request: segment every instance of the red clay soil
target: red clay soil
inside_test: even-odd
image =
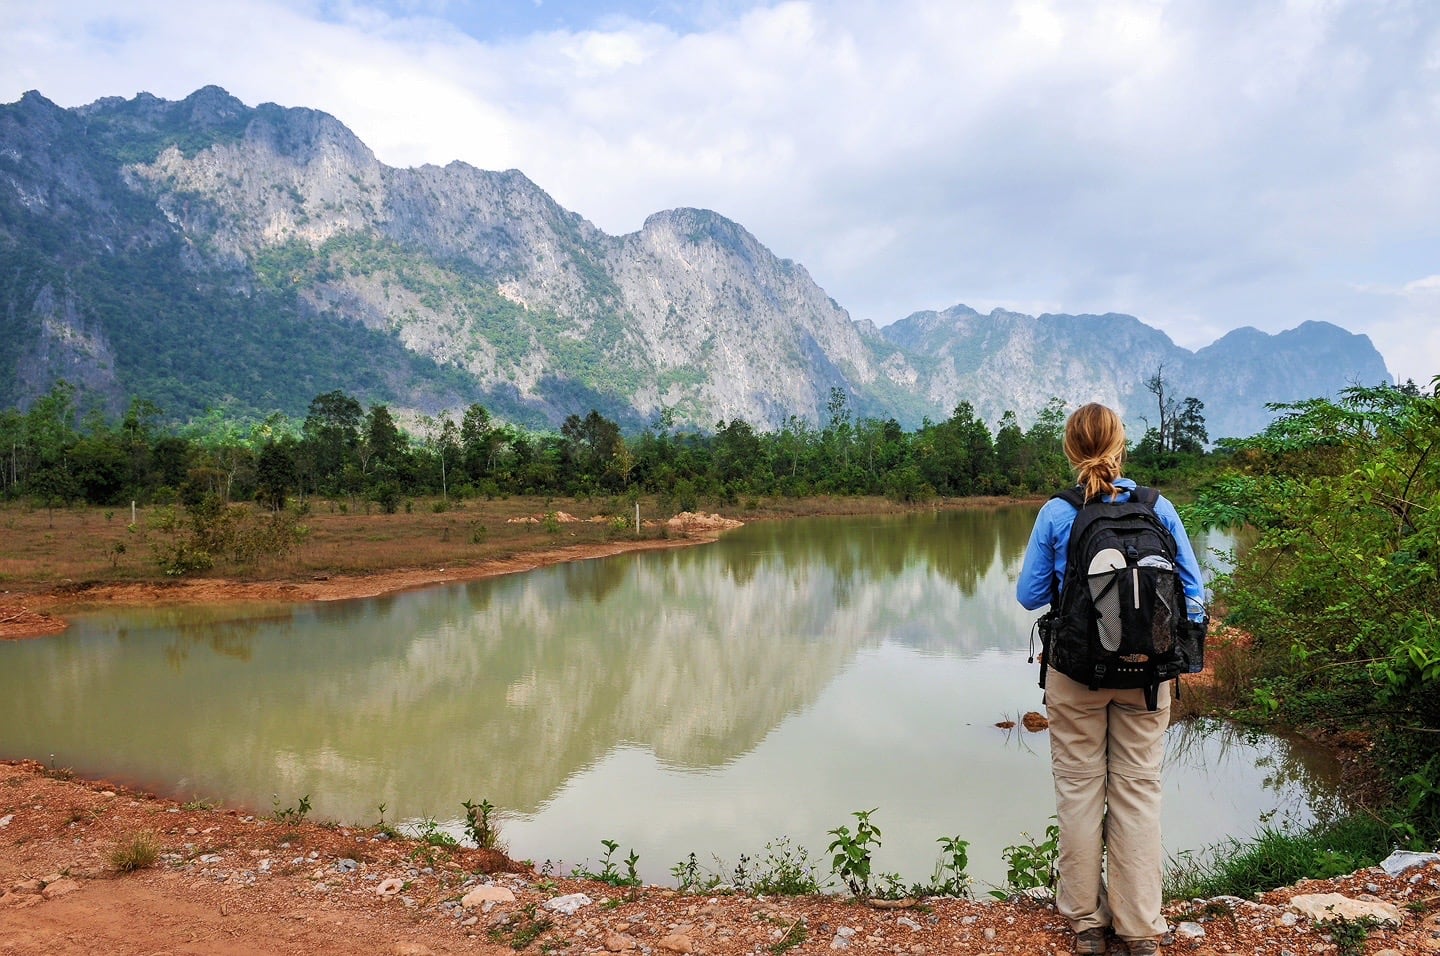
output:
[[[367,829],[309,821],[279,821],[233,809],[210,809],[176,803],[99,781],[83,781],[32,761],[0,762],[0,955],[17,956],[94,953],[136,956],[167,954],[395,954],[606,953],[690,953],[730,956],[783,952],[983,956],[1068,953],[1072,939],[1049,904],[942,898],[870,906],[839,895],[767,898],[713,893],[693,895],[662,887],[625,888],[533,872],[493,851],[437,847]],[[1404,916],[1401,928],[1372,930],[1362,952],[1412,955],[1440,952],[1440,865],[1431,864],[1392,878],[1379,869],[1268,893],[1262,902],[1228,900],[1174,904],[1167,911],[1173,927],[1187,921],[1204,928],[1198,939],[1183,932],[1161,952],[1197,956],[1228,954],[1318,954],[1338,952],[1326,930],[1284,906],[1296,893],[1338,893],[1393,902]],[[154,864],[121,873],[122,850],[146,834],[158,852]],[[545,902],[580,893],[591,901],[571,915],[547,910]],[[481,887],[505,900],[488,905],[470,894]]]

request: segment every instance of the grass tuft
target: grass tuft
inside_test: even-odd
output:
[[[156,834],[150,831],[142,831],[132,835],[116,844],[112,849],[108,858],[112,867],[119,872],[126,873],[153,866],[159,857],[160,847]]]
[[[1383,822],[1362,814],[1307,831],[1291,832],[1267,827],[1250,841],[1231,840],[1211,848],[1201,857],[1186,856],[1173,862],[1164,882],[1166,899],[1188,899],[1230,896],[1251,899],[1264,892],[1308,878],[1322,879],[1352,872],[1386,858],[1393,846],[1395,831]]]

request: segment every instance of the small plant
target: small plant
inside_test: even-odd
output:
[[[544,531],[549,534],[554,535],[558,534],[560,530],[560,523],[557,514],[553,510],[545,513],[541,521],[541,526]]]
[[[1280,708],[1280,702],[1273,690],[1267,683],[1260,683],[1252,689],[1252,704],[1261,715],[1267,717],[1272,715]]]
[[[595,880],[619,887],[624,886],[640,886],[642,882],[637,873],[638,854],[632,848],[625,860],[626,871],[623,875],[619,870],[617,864],[612,858],[619,845],[617,841],[605,839],[600,842],[606,849],[606,853],[601,862],[601,870],[591,871],[582,866],[575,869],[573,876],[577,878]]]
[[[761,869],[749,886],[744,888],[745,892],[773,895],[811,895],[821,891],[821,882],[816,873],[816,867],[809,857],[808,851],[802,846],[794,846],[787,837],[783,837],[766,844],[766,852]]]
[[[914,889],[907,888],[900,874],[896,872],[880,872],[872,874],[873,895],[877,898],[895,900],[903,898]]]
[[[700,892],[709,892],[721,884],[721,878],[716,874],[704,872],[698,863],[696,855],[692,850],[685,860],[674,865],[670,870],[670,874],[676,881],[678,890],[685,893]]]
[[[213,809],[218,805],[216,802],[200,798],[196,798],[181,805],[181,809],[188,811],[208,811]]]
[[[1058,855],[1059,835],[1058,825],[1053,823],[1046,828],[1044,841],[1037,841],[1028,834],[1022,834],[1028,842],[1007,847],[1001,853],[1008,866],[1006,890],[992,890],[990,895],[999,899],[1007,899],[1017,891],[1044,887],[1053,891],[1057,880],[1056,860]]]
[[[451,834],[443,829],[433,817],[426,817],[414,825],[415,835],[418,840],[427,846],[436,847],[450,848],[459,846],[459,841]]]
[[[803,943],[808,937],[808,930],[803,917],[795,920],[779,939],[769,947],[769,951],[777,956]]]
[[[858,821],[853,835],[848,826],[841,826],[829,831],[835,838],[826,850],[832,854],[832,870],[851,890],[856,897],[866,897],[871,895],[872,850],[880,847],[881,831],[870,822],[870,817],[878,808],[867,811],[857,811],[852,814]]]
[[[537,904],[529,903],[517,914],[508,921],[492,929],[489,934],[490,941],[498,944],[507,943],[516,951],[525,949],[541,935],[553,926],[553,920],[537,914]]]
[[[970,889],[971,879],[967,872],[969,842],[955,836],[936,839],[941,847],[941,855],[937,861],[930,886],[922,889],[930,895],[941,895],[959,897],[968,897]]]
[[[1325,920],[1320,923],[1336,945],[1339,956],[1363,956],[1365,949],[1364,945],[1371,931],[1380,924],[1374,917],[1364,916],[1352,920],[1338,914],[1333,920]]]
[[[126,873],[153,866],[159,857],[160,848],[156,835],[150,831],[141,831],[117,843],[110,852],[108,858],[112,867],[119,872]]]
[[[746,892],[750,884],[750,876],[749,865],[751,861],[747,855],[742,853],[733,871],[731,884],[737,891]]]
[[[479,849],[496,849],[499,844],[499,835],[498,826],[490,821],[495,808],[487,799],[483,799],[478,806],[467,799],[462,805],[466,812],[465,832]]]
[[[301,796],[295,806],[280,808],[278,794],[273,794],[272,799],[272,811],[271,818],[277,822],[291,824],[298,824],[304,821],[311,809],[310,799],[308,794]]]
[[[470,525],[470,539],[472,544],[483,544],[488,537],[488,528],[484,523],[475,522]]]
[[[378,833],[382,834],[388,838],[393,839],[403,836],[399,829],[388,823],[385,819],[387,805],[384,801],[378,804],[379,820],[372,826]]]

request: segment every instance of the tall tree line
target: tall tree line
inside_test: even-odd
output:
[[[763,496],[884,495],[905,502],[953,496],[1027,494],[1056,489],[1069,481],[1060,443],[1066,409],[1053,397],[1034,421],[1024,425],[1008,411],[993,433],[968,402],[959,403],[949,418],[907,432],[893,419],[856,418],[844,391],[832,390],[824,421],[817,426],[793,416],[777,431],[761,431],[742,419],[721,420],[709,431],[676,427],[668,414],[631,436],[597,411],[568,417],[556,432],[533,432],[497,420],[479,403],[466,408],[457,422],[447,415],[423,419],[403,430],[385,404],[363,404],[341,390],[316,395],[301,421],[278,414],[243,427],[215,411],[181,429],[161,427],[163,411],[146,400],[134,400],[119,421],[77,410],[74,387],[61,382],[26,411],[0,411],[1,497],[31,499],[47,505],[198,502],[209,496],[225,502],[255,501],[277,511],[289,501],[314,497],[371,502],[391,512],[407,497],[446,496],[659,494],[670,498],[678,509]]]

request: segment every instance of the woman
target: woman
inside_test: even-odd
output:
[[[1076,934],[1075,951],[1081,954],[1104,954],[1112,931],[1125,942],[1131,956],[1154,954],[1168,927],[1162,914],[1161,769],[1165,731],[1169,722],[1170,687],[1161,685],[1155,711],[1147,708],[1144,689],[1092,690],[1052,668],[1047,671],[1045,701],[1050,722],[1052,771],[1055,785],[1059,837],[1057,908]],[[1063,448],[1087,499],[1127,500],[1136,483],[1121,476],[1126,441],[1120,417],[1107,407],[1093,402],[1076,410],[1066,422]],[[1051,499],[1040,511],[1027,546],[1016,592],[1022,606],[1032,611],[1050,603],[1063,580],[1070,530],[1078,511],[1062,499]],[[1204,588],[1193,549],[1173,505],[1162,496],[1155,502],[1154,511],[1175,539],[1182,582],[1191,607],[1200,607]]]

